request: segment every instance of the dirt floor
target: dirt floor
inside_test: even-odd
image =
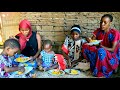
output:
[[[118,72],[114,73],[113,74],[110,78],[120,78],[120,66],[119,66],[117,71]]]
[[[92,76],[89,70],[88,71],[84,71],[78,70],[81,72],[77,75],[73,75],[67,74],[66,73],[63,75],[57,76],[51,75],[47,72],[42,72],[38,70],[36,70],[36,75],[37,73],[36,78],[97,78],[93,76]]]
[[[50,75],[48,72],[42,72],[38,70],[36,70],[36,78],[96,78],[98,77],[94,77],[91,73],[90,70],[84,71],[80,70],[79,69],[80,73],[79,75],[70,75],[66,74],[59,76]],[[119,65],[117,72],[112,74],[113,75],[109,78],[120,78],[120,67]],[[101,77],[99,78],[103,78],[105,77]]]

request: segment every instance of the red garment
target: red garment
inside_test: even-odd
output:
[[[62,46],[62,50],[68,55],[69,51],[67,47],[65,47],[67,46],[63,44]]]
[[[63,70],[66,69],[66,63],[64,58],[63,55],[59,54],[55,54],[55,58],[58,63],[59,67],[59,69]]]
[[[21,47],[20,48],[22,51],[26,46],[27,40],[29,40],[29,38],[30,38],[32,34],[32,30],[30,22],[27,20],[25,19],[21,21],[19,25],[19,31],[20,29],[20,28],[24,28],[25,29],[29,28],[29,33],[27,37],[22,34],[22,33],[17,34],[17,36],[21,37],[19,38],[19,42]]]
[[[90,66],[93,73],[93,75],[97,76],[98,77],[104,76],[106,77],[110,77],[112,74],[113,70],[114,70],[118,67],[119,63],[117,55],[118,53],[118,51],[120,47],[119,45],[120,45],[118,42],[120,39],[120,35],[119,31],[114,29],[110,29],[109,31],[105,33],[103,30],[98,29],[93,32],[97,39],[100,40],[104,40],[100,43],[104,46],[109,47],[107,48],[112,48],[112,44],[115,42],[117,42],[117,44],[115,48],[114,52],[111,52],[105,49],[100,47],[98,48],[95,46],[83,45],[82,51],[84,58],[90,61]]]
[[[104,37],[104,31],[102,29],[101,31],[99,27],[98,29],[93,32],[93,34],[97,39],[98,40],[102,40]]]

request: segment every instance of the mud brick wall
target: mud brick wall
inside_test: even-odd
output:
[[[54,52],[60,53],[61,51],[61,46],[65,38],[66,34],[69,34],[70,29],[73,24],[78,24],[80,25],[82,30],[82,34],[84,34],[88,36],[89,37],[90,37],[92,32],[98,27],[99,27],[99,25],[100,19],[102,15],[107,13],[112,14],[114,18],[113,22],[112,27],[117,29],[120,30],[120,19],[119,17],[120,13],[118,12],[21,12],[21,20],[25,18],[30,20],[32,24],[33,29],[40,33],[41,37],[42,35],[42,40],[49,39],[53,41],[54,48],[52,48],[56,51]]]
[[[42,38],[42,40],[49,39],[53,41],[53,50],[57,53],[61,53],[61,46],[63,43],[66,35],[70,33],[70,29],[73,24],[78,24],[80,25],[82,30],[82,34],[87,35],[85,36],[91,37],[91,33],[97,28],[99,27],[100,19],[102,15],[107,13],[112,14],[114,18],[113,22],[112,27],[117,29],[120,30],[120,12],[15,12],[18,13],[11,16],[12,17],[7,18],[3,21],[4,23],[3,28],[4,26],[4,30],[3,31],[6,36],[5,39],[7,39],[9,35],[10,34],[6,34],[9,32],[14,35],[14,34],[18,33],[18,26],[17,26],[20,20],[27,19],[31,22],[33,30],[39,32]],[[12,22],[8,24],[6,24],[6,23],[11,20],[17,23],[15,23],[13,24]],[[14,28],[9,28],[12,27],[13,27],[14,25]],[[11,18],[13,19],[10,19]],[[12,33],[13,32],[15,33]]]
[[[20,12],[0,12],[0,14],[1,22],[2,26],[0,30],[3,40],[4,41],[10,37],[8,36],[12,36],[18,33],[19,33],[18,25],[20,21]]]

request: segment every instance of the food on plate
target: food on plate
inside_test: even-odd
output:
[[[20,74],[24,74],[22,73],[24,72],[18,71],[19,76]]]
[[[58,70],[53,70],[52,73],[54,75],[59,75],[63,73],[62,71]]]
[[[97,42],[97,40],[90,40],[90,43],[95,42]]]
[[[78,74],[78,71],[73,69],[73,70],[70,71],[70,74]]]
[[[20,57],[15,60],[18,62],[23,62],[29,60],[29,57]]]

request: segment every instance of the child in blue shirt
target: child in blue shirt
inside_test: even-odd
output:
[[[56,52],[52,51],[52,44],[51,40],[45,40],[43,44],[43,48],[44,48],[40,53],[40,55],[37,61],[38,61],[38,65],[40,70],[44,70],[45,71],[51,69],[58,68],[58,65],[56,61],[55,60],[55,53]]]

